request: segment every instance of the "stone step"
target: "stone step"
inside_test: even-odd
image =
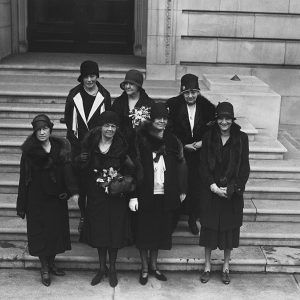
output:
[[[247,246],[281,246],[300,247],[300,222],[245,222],[241,228],[240,245]],[[26,221],[15,217],[0,217],[0,240],[5,241],[24,241],[27,239],[26,232]],[[187,221],[179,221],[177,228],[173,234],[173,243],[181,245],[197,245],[199,242],[199,236],[192,235],[188,229]],[[77,229],[78,223],[78,219],[70,218],[70,224],[71,240],[76,243],[79,237]]]
[[[285,247],[255,246],[242,246],[232,250],[231,256],[230,267],[231,271],[244,272],[279,272],[292,273],[300,271],[299,254],[299,248]],[[170,271],[197,271],[203,269],[204,261],[204,248],[197,245],[174,245],[170,251],[159,250],[158,265],[161,270]],[[72,250],[56,256],[56,265],[68,270],[77,269],[96,270],[99,266],[97,250],[84,244],[72,243]],[[5,268],[41,268],[38,259],[28,254],[26,242],[10,241],[11,242],[4,241],[0,243],[0,267]],[[140,258],[137,249],[132,246],[124,248],[118,251],[117,266],[117,270],[140,270]],[[221,271],[223,263],[223,251],[216,250],[212,252],[212,271]],[[149,278],[150,284],[153,279]]]
[[[52,121],[57,121],[64,116],[64,105],[58,104],[47,105],[43,104],[34,104],[26,103],[16,106],[16,103],[0,103],[0,117],[3,123],[0,122],[0,135],[1,133],[1,128],[5,128],[4,122],[8,122],[6,126],[10,126],[10,122],[18,124],[19,120],[23,120],[25,123],[21,125],[29,124],[30,122],[37,114],[44,113],[48,115]],[[241,118],[237,118],[236,123],[240,125],[243,131],[248,134],[249,141],[254,141],[255,137],[258,133],[258,132],[246,118],[242,117]],[[60,126],[62,124],[57,124]],[[11,129],[7,131],[10,132]],[[55,127],[59,128],[58,126]]]
[[[0,120],[0,132],[1,130],[1,124],[5,127],[2,127],[3,134],[0,134],[0,153],[20,153],[20,147],[26,138],[26,136],[33,132],[32,131],[30,123],[26,125],[22,125],[21,129],[15,129],[18,125],[13,123],[13,121],[10,121],[8,126],[8,123],[4,123],[4,126],[2,120]],[[249,154],[250,159],[269,159],[282,160],[286,149],[276,140],[271,139],[262,137],[259,135],[255,135],[255,141],[249,141],[250,156]],[[65,136],[65,124],[60,124],[57,122],[53,122],[55,123],[53,133],[61,136]],[[8,127],[9,125],[12,133],[8,134]]]
[[[246,199],[267,199],[298,200],[300,195],[300,180],[264,179],[257,178],[259,179],[249,179],[247,183],[245,193],[244,195]],[[19,178],[19,173],[0,173],[0,193],[8,194],[12,193],[13,194],[17,193],[18,182]]]
[[[246,199],[245,201],[244,214],[243,218],[244,222],[300,222],[300,200],[278,200]],[[0,194],[0,217],[16,217],[16,204],[17,194]],[[68,203],[69,211],[69,217],[79,220],[80,214],[78,206],[73,203],[69,201]],[[181,216],[181,220],[186,220],[186,216]]]
[[[33,75],[37,76],[46,75],[66,76],[69,78],[77,79],[81,62],[88,59],[96,61],[99,65],[100,71],[100,77],[109,78],[123,78],[129,69],[137,69],[145,74],[145,58],[132,55],[91,54],[71,53],[34,53],[28,52],[15,56],[11,56],[3,59],[0,65],[0,74],[5,75]]]

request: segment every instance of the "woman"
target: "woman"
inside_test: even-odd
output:
[[[111,98],[109,93],[98,80],[99,78],[99,67],[96,62],[87,60],[82,63],[80,67],[80,75],[77,80],[80,84],[71,89],[67,97],[65,107],[64,118],[67,128],[67,139],[70,141],[72,149],[72,159],[74,160],[81,152],[81,143],[88,131],[96,127],[101,113],[111,109]],[[82,231],[82,227],[84,222],[86,203],[86,193],[82,181],[82,175],[78,172],[77,177],[80,190],[80,197],[78,202],[80,210],[80,219],[78,227],[78,230],[81,235]],[[82,160],[86,159],[86,157],[82,156]]]
[[[225,285],[230,283],[229,270],[229,263],[231,250],[239,246],[240,229],[243,219],[243,194],[250,170],[249,163],[249,152],[248,137],[235,122],[233,107],[229,102],[223,102],[218,104],[216,111],[216,122],[211,129],[205,136],[203,140],[200,172],[203,180],[202,195],[203,200],[200,220],[201,224],[200,240],[199,245],[205,247],[205,266],[204,271],[201,276],[201,282],[206,283],[210,278],[211,263],[210,260],[212,250],[218,248],[224,251],[224,260],[222,276],[222,281]]]
[[[152,105],[151,116],[151,123],[145,124],[138,134],[136,148],[138,166],[138,175],[137,198],[130,199],[129,206],[132,211],[136,211],[137,216],[136,231],[136,246],[139,250],[141,259],[142,266],[139,280],[140,284],[145,285],[148,280],[148,273],[154,275],[158,280],[167,281],[166,277],[157,267],[158,250],[163,249],[167,250],[171,249],[172,243],[172,234],[173,214],[174,210],[178,208],[185,197],[186,185],[186,169],[182,146],[178,139],[175,136],[165,129],[167,124],[168,110],[164,104],[161,103]],[[150,256],[150,265],[148,269],[148,251]]]
[[[140,71],[136,70],[129,70],[126,74],[124,81],[119,85],[124,92],[120,96],[115,99],[111,109],[116,112],[120,119],[120,129],[124,135],[130,146],[134,144],[135,133],[135,129],[139,127],[144,121],[150,117],[150,111],[154,101],[150,98],[142,87],[143,83],[143,75]],[[138,115],[140,111],[142,117],[141,119]]]
[[[127,144],[123,137],[117,130],[119,123],[118,117],[115,112],[107,111],[101,114],[99,121],[99,126],[88,133],[83,142],[82,150],[86,149],[88,160],[80,166],[84,172],[85,183],[87,192],[87,199],[86,216],[83,228],[83,240],[92,247],[97,248],[99,257],[100,266],[98,272],[91,281],[91,285],[97,285],[107,273],[106,261],[107,251],[109,256],[109,282],[112,287],[116,286],[118,282],[115,266],[118,250],[127,245],[130,237],[129,234],[128,202],[124,194],[116,195],[112,195],[109,191],[108,183],[118,171],[123,175],[132,174],[134,170],[134,166],[131,160],[127,154],[128,150]]]
[[[26,140],[22,146],[22,154],[20,166],[20,176],[17,203],[17,214],[23,219],[26,214],[27,224],[28,248],[30,256],[38,256],[41,263],[41,275],[42,283],[48,287],[51,283],[50,273],[59,276],[65,275],[64,271],[57,268],[54,263],[56,254],[61,253],[71,249],[69,225],[68,208],[67,203],[68,195],[72,195],[74,201],[78,201],[78,191],[71,167],[71,150],[69,142],[65,139],[51,136],[53,125],[47,115],[42,114],[35,117],[32,122],[33,132]]]

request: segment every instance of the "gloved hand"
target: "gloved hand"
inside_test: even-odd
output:
[[[137,211],[138,209],[138,199],[136,198],[131,198],[129,202],[129,207],[131,211]]]
[[[17,211],[17,215],[21,218],[24,219],[26,214],[24,211]]]

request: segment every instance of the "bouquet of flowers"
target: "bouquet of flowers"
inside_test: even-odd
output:
[[[111,181],[118,176],[118,171],[113,168],[113,167],[108,168],[110,169],[104,169],[101,171],[94,169],[95,176],[96,178],[96,182],[98,186],[104,188],[106,193],[109,193],[109,186]]]
[[[139,108],[135,108],[130,111],[129,116],[132,120],[132,123],[134,128],[137,127],[142,123],[147,120],[150,119],[150,107],[143,106]]]

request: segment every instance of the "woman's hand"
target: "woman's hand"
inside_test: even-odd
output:
[[[77,206],[78,206],[79,194],[75,194],[71,196],[69,200],[73,201],[76,205]]]
[[[199,149],[202,147],[202,141],[201,140],[197,142],[194,142],[193,144],[194,148]]]
[[[138,199],[136,198],[131,198],[129,202],[129,207],[131,211],[137,211],[138,209]]]
[[[215,184],[217,183],[214,183],[210,185],[210,188],[212,192],[216,194],[220,197],[227,198],[227,188],[225,187],[226,188],[222,187],[220,188]]]
[[[197,150],[197,148],[195,148],[194,143],[190,144],[186,144],[184,147],[184,149],[190,152],[193,152]]]
[[[180,199],[181,203],[185,200],[186,196],[185,192],[184,194],[183,192],[181,195],[180,193]]]

